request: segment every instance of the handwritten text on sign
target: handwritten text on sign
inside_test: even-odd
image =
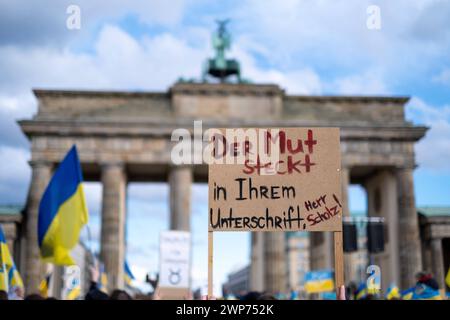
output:
[[[340,231],[342,227],[342,215],[340,173],[340,141],[338,128],[303,128],[251,129],[239,129],[242,130],[253,130],[256,134],[246,134],[245,137],[254,137],[253,141],[249,141],[245,138],[239,141],[227,139],[227,129],[218,129],[211,139],[214,143],[213,154],[216,162],[209,164],[209,210],[208,214],[210,231]],[[234,163],[229,157],[245,157]],[[225,161],[220,161],[221,156],[226,157]]]

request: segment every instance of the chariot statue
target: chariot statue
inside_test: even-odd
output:
[[[240,66],[238,61],[234,59],[227,59],[225,56],[225,52],[231,48],[231,36],[226,27],[230,20],[227,19],[223,20],[216,20],[218,26],[217,31],[213,33],[212,39],[212,43],[216,53],[214,58],[206,59],[202,76],[205,83],[209,75],[220,80],[220,82],[227,82],[228,77],[235,75],[238,83],[242,82],[240,72]]]

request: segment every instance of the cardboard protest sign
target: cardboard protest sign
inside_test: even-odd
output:
[[[158,286],[161,288],[169,288],[173,289],[180,288],[190,288],[190,233],[182,231],[166,231],[161,233],[160,238],[160,269],[159,282]]]
[[[212,156],[209,166],[209,231],[342,231],[342,215],[340,173],[340,136],[338,128],[301,128],[257,129],[249,128],[247,129],[214,129],[215,133],[210,135]]]

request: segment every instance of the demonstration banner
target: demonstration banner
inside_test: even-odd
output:
[[[191,238],[189,232],[181,231],[166,231],[160,233],[160,271],[158,287],[160,295],[167,299],[176,298],[180,299],[188,296],[190,288],[190,270],[191,262],[190,258]]]
[[[330,231],[334,232],[336,286],[343,284],[342,215],[340,172],[341,163],[340,154],[340,133],[338,128],[288,128],[270,129],[256,128],[234,129],[211,129],[209,134],[211,155],[209,161],[209,208],[208,212],[209,228],[209,277],[212,281],[212,231]]]

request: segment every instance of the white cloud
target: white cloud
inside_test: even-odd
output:
[[[381,9],[382,29],[375,31],[367,29],[366,24],[367,14],[365,9],[374,2],[369,0],[305,1],[297,0],[279,1],[275,0],[259,1],[245,1],[236,18],[242,24],[241,29],[250,43],[258,43],[265,48],[257,52],[269,63],[284,71],[308,67],[327,77],[344,78],[350,77],[354,74],[366,74],[377,70],[381,81],[373,79],[370,84],[375,90],[369,92],[373,93],[384,90],[382,83],[391,88],[404,80],[411,80],[412,73],[416,77],[426,76],[429,66],[449,55],[450,31],[445,22],[450,18],[450,2],[430,0],[401,0],[395,1],[381,0],[376,3]],[[363,86],[354,89],[350,79],[347,81],[341,80],[343,88],[336,88],[348,92],[365,88]],[[330,90],[332,94],[340,92]]]
[[[439,74],[435,75],[432,79],[433,82],[442,84],[450,86],[450,68],[446,68],[448,69],[443,69]]]
[[[450,158],[450,105],[436,107],[428,104],[419,98],[415,97],[411,99],[406,109],[407,113],[407,117],[417,123],[424,124],[430,127],[425,137],[416,144],[416,149],[417,161],[420,166],[425,169],[443,173],[450,173],[450,162],[446,160]]]
[[[183,19],[188,1],[184,0],[173,0],[169,1],[161,0],[129,0],[125,2],[120,0],[109,0],[108,2],[84,0],[73,1],[69,0],[60,0],[56,2],[49,0],[29,1],[21,0],[12,1],[0,1],[0,44],[27,46],[36,46],[47,45],[62,48],[72,41],[81,42],[91,38],[91,34],[101,25],[105,23],[116,23],[125,17],[133,16],[141,23],[151,26],[173,27],[178,25]],[[73,4],[79,5],[81,14],[81,30],[71,31],[66,28],[66,20],[69,16],[66,12],[67,7]]]
[[[254,83],[271,83],[279,85],[290,94],[302,94],[307,95],[316,94],[320,94],[322,90],[322,84],[319,75],[311,68],[299,68],[286,71],[282,71],[276,68],[263,68],[258,66],[256,60],[250,53],[254,47],[249,48],[245,42],[241,48],[239,42],[229,55],[236,58],[241,62],[241,73],[244,79],[247,79]]]
[[[329,92],[333,92],[337,94],[352,95],[385,95],[390,93],[385,84],[380,70],[373,70],[368,70],[361,73],[344,76],[336,79],[329,84]]]
[[[19,204],[24,204],[28,189],[28,183],[31,176],[31,170],[27,162],[29,161],[30,155],[29,151],[21,148],[15,148],[6,146],[2,146],[0,149],[1,168],[0,173],[0,203]]]

